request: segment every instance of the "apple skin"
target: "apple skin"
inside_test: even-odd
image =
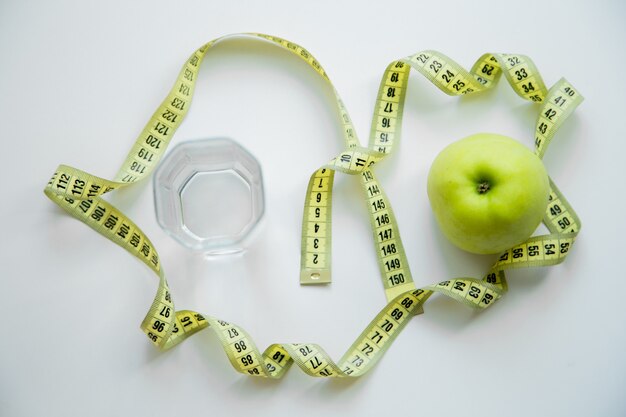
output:
[[[541,222],[547,207],[550,188],[547,172],[541,160],[525,146],[509,137],[490,133],[479,133],[453,143],[440,152],[432,164],[428,177],[427,190],[431,206],[440,227],[446,237],[459,248],[478,254],[491,254],[500,252],[521,243],[531,236]]]

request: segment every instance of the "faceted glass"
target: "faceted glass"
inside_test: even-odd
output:
[[[261,169],[256,159],[236,142],[228,138],[211,138],[185,142],[176,146],[165,157],[155,173],[154,184],[154,197],[157,221],[165,231],[183,245],[191,249],[217,254],[242,251],[248,237],[263,216],[264,208],[264,196]]]

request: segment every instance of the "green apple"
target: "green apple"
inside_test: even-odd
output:
[[[541,160],[524,145],[506,136],[488,133],[479,133],[460,140],[446,147],[435,159],[430,169],[427,187],[430,203],[438,223],[445,236],[454,244],[467,251],[480,254],[498,253],[522,242],[532,235],[540,223],[547,207],[550,187],[547,172]]]

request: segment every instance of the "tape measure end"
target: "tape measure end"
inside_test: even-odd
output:
[[[323,285],[331,283],[331,274],[329,270],[319,270],[305,269],[301,271],[300,280],[300,285]]]

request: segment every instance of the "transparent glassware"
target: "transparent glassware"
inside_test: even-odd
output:
[[[172,149],[165,157],[155,173],[153,190],[157,221],[166,232],[185,247],[213,255],[241,252],[264,214],[264,194],[261,168],[257,160],[246,150],[231,138],[208,138],[183,142]]]

